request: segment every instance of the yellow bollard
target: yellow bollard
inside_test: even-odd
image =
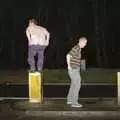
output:
[[[43,95],[42,80],[42,74],[38,72],[34,72],[36,73],[29,73],[29,102],[34,103],[42,103],[43,101]]]
[[[120,72],[117,72],[117,100],[119,106],[120,104]]]

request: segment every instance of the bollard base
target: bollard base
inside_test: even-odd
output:
[[[29,102],[32,103],[42,103],[42,101],[41,100],[33,99],[29,99]]]

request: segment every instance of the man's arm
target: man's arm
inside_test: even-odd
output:
[[[69,54],[66,55],[67,66],[68,64],[68,69],[71,69],[70,62],[71,55]]]
[[[46,39],[48,42],[50,38],[50,34],[47,30],[46,35]]]
[[[46,29],[45,33],[45,37],[47,45],[49,45],[50,34]]]
[[[27,29],[26,31],[26,35],[28,39],[29,42],[31,40],[31,36],[29,30]]]

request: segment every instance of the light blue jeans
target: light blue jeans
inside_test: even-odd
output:
[[[68,93],[67,100],[68,102],[72,102],[72,104],[74,104],[78,103],[79,93],[81,86],[81,81],[80,68],[76,69],[68,69],[68,73],[71,80],[70,88]]]

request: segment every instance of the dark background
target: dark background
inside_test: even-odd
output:
[[[112,68],[120,67],[120,51],[119,47],[120,39],[120,13],[119,15],[120,7],[120,0],[1,0],[0,3],[0,68],[4,69],[23,68],[28,68],[27,59],[27,40],[25,32],[28,22],[29,18],[33,17],[36,18],[39,24],[47,28],[51,35],[50,44],[46,50],[45,55],[45,63],[44,67],[51,69],[57,69],[66,68],[66,64],[65,55],[76,41],[79,36],[86,36],[88,40],[88,44],[86,48],[84,48],[84,52],[82,52],[83,56],[86,60],[88,67]]]

